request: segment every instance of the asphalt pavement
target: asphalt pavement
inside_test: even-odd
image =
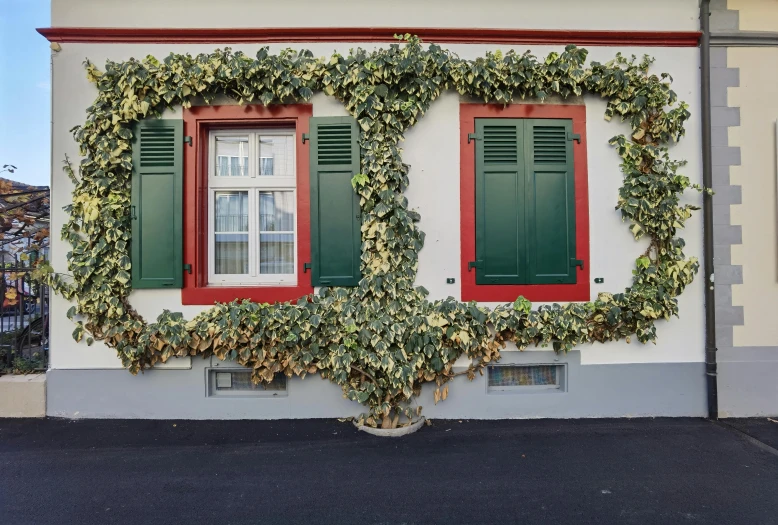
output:
[[[506,524],[676,524],[680,523],[778,524],[778,423],[765,418],[715,423],[701,419],[437,421],[404,438],[377,438],[355,430],[350,424],[332,420],[252,421],[45,420],[0,420],[0,524],[341,524]]]

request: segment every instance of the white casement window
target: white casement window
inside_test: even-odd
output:
[[[209,285],[297,285],[296,179],[295,130],[286,128],[269,128],[265,129],[211,131],[209,140],[208,177],[209,204],[208,209],[208,223]]]

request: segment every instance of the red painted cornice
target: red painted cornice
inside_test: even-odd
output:
[[[428,42],[470,44],[500,44],[513,45],[574,44],[584,46],[617,46],[697,47],[701,33],[697,31],[629,31],[498,29],[448,28],[377,28],[373,27],[323,28],[112,28],[86,27],[52,27],[37,29],[39,33],[52,42],[65,43],[276,43],[299,42],[392,42],[395,34],[414,34]]]

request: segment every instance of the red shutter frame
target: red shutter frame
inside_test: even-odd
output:
[[[500,105],[462,103],[460,107],[460,219],[461,251],[461,301],[474,300],[484,302],[511,302],[521,295],[533,302],[569,302],[590,300],[589,213],[587,144],[586,137],[586,109],[584,105],[536,104],[515,104],[504,107]],[[476,260],[475,239],[475,148],[473,143],[468,144],[468,134],[475,132],[475,118],[498,118],[573,119],[573,133],[581,135],[581,144],[574,142],[574,172],[575,180],[576,258],[584,261],[584,269],[578,271],[576,284],[507,285],[476,285],[476,270],[468,271],[468,262]]]
[[[183,305],[210,305],[216,302],[227,302],[237,299],[247,299],[257,302],[276,302],[293,301],[313,292],[308,273],[303,273],[303,264],[310,261],[310,212],[309,157],[308,146],[302,144],[302,135],[309,133],[309,119],[313,113],[311,104],[278,105],[266,106],[250,104],[244,105],[198,106],[184,109],[184,135],[192,137],[192,146],[184,145],[184,264],[190,264],[193,272],[184,274],[184,286],[181,293]],[[208,272],[207,202],[208,188],[208,134],[210,129],[223,126],[254,127],[276,124],[291,124],[295,126],[297,182],[297,223],[298,241],[297,262],[298,282],[296,286],[207,286]]]

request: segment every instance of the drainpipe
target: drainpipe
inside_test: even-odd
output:
[[[713,221],[712,196],[707,193],[703,193],[704,244],[703,265],[705,280],[704,298],[706,326],[705,355],[705,364],[707,385],[708,417],[714,420],[718,419],[718,404],[715,306],[713,235]],[[710,0],[700,0],[700,25],[702,33],[700,42],[702,123],[702,149],[703,187],[712,188],[711,113],[710,58]]]

